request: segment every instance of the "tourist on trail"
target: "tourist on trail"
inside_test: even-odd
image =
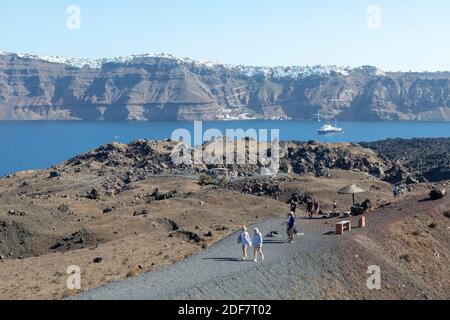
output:
[[[337,200],[334,200],[333,205],[333,213],[336,214],[337,212]]]
[[[320,205],[317,199],[314,202],[314,211],[316,215],[319,215],[320,211]]]
[[[400,193],[400,189],[398,185],[396,185],[393,190],[394,199],[395,198],[397,198],[398,197]]]
[[[258,262],[258,254],[260,255],[262,260],[264,261],[263,244],[263,238],[262,234],[257,227],[254,230],[253,240],[254,254],[254,262]]]
[[[290,213],[288,214],[287,229],[288,242],[293,244],[294,240],[294,237],[296,233],[295,227],[296,221],[295,216],[292,214],[294,213]]]
[[[308,198],[307,203],[307,211],[310,219],[312,219],[313,215],[313,209],[314,205],[312,199],[310,198]]]
[[[294,200],[292,199],[290,203],[290,211],[295,213],[298,207],[298,203]]]
[[[247,227],[243,225],[242,230],[238,238],[238,243],[241,244],[242,248],[243,255],[242,259],[243,261],[247,260],[248,256],[248,248],[252,246],[252,244],[249,233],[247,231]]]

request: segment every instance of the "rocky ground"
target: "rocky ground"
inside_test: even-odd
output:
[[[386,140],[370,143],[361,143],[362,146],[373,149],[382,157],[399,163],[410,172],[413,173],[413,178],[418,179],[425,179],[432,182],[450,180],[450,138],[439,138],[435,139],[413,139],[409,140],[403,139],[394,139]],[[406,178],[407,173],[403,172],[402,180]]]
[[[107,178],[104,187],[110,193],[119,193],[131,183],[142,180],[151,175],[171,174],[184,175],[209,174],[216,169],[226,168],[232,177],[244,177],[253,176],[261,166],[261,163],[244,165],[228,164],[224,158],[224,164],[214,165],[175,164],[171,157],[178,143],[170,141],[151,141],[139,140],[127,145],[118,143],[102,146],[97,149],[72,159],[55,168],[55,175],[67,173],[88,173],[94,171]],[[327,176],[329,169],[336,169],[358,171],[391,183],[408,182],[410,178],[419,179],[423,182],[425,181],[415,167],[391,157],[381,154],[357,144],[346,143],[330,144],[311,141],[306,143],[300,142],[280,142],[280,172],[288,174],[304,174],[311,173],[317,176]],[[236,150],[243,149],[246,153],[246,160],[249,156],[250,146],[250,141],[235,142],[235,159],[238,159]],[[216,156],[222,156],[213,150],[211,142],[202,146],[202,152]],[[261,144],[257,155],[264,154],[270,145]],[[223,148],[220,152],[226,150],[226,142],[223,142]],[[189,150],[193,159],[195,150]],[[221,143],[218,148],[222,148]]]
[[[410,174],[419,179],[408,164],[355,144],[287,143],[281,145],[281,174],[270,178],[258,176],[254,165],[240,166],[226,165],[232,177],[231,181],[213,180],[208,183],[200,183],[200,178],[219,166],[181,166],[173,164],[171,156],[175,143],[168,141],[137,141],[128,145],[116,144],[107,145],[69,160],[63,164],[46,170],[23,172],[0,179],[0,299],[27,298],[59,299],[77,293],[66,289],[67,267],[76,265],[82,268],[83,290],[92,289],[104,284],[168,266],[208,247],[238,229],[241,225],[283,218],[290,209],[286,202],[296,193],[302,195],[309,194],[320,200],[323,213],[330,211],[333,200],[337,199],[340,210],[345,211],[351,207],[351,197],[337,194],[338,189],[352,182],[366,189],[367,193],[356,197],[359,202],[369,198],[375,208],[384,208],[394,201],[391,194],[393,177],[398,177],[395,170],[401,167],[402,173],[400,181],[407,181]],[[410,182],[408,196],[428,194],[430,184]],[[433,239],[449,239],[444,219],[437,223],[443,228],[434,228]],[[420,253],[420,246],[407,239],[398,249]],[[426,271],[433,267],[425,258],[418,267]],[[439,188],[447,188],[447,181],[438,181]],[[428,230],[422,226],[418,231],[422,234]],[[448,260],[447,252],[440,252],[441,256]],[[413,249],[404,249],[405,245],[411,245]],[[391,238],[396,240],[397,234],[391,234]]]
[[[333,233],[334,224],[342,219],[307,219],[303,214],[298,226],[301,233],[293,244],[286,243],[281,219],[273,219],[256,224],[265,236],[265,260],[257,263],[240,261],[239,251],[236,247],[237,233],[177,264],[89,291],[74,297],[74,299],[212,299],[228,300],[279,299],[285,300],[294,299],[446,299],[450,298],[449,275],[447,266],[449,256],[448,217],[445,210],[449,203],[449,198],[429,203],[423,202],[420,196],[409,196],[401,201],[373,211],[366,215],[367,228],[357,228],[358,217],[350,218],[355,228],[343,236],[338,236]],[[367,286],[369,265],[379,267],[381,277],[379,290],[370,290]]]

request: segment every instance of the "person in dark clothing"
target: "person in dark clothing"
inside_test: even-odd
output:
[[[289,243],[293,243],[294,242],[295,230],[296,221],[295,217],[293,213],[289,213],[288,215],[287,228],[287,234]]]
[[[312,219],[313,215],[313,202],[311,198],[308,198],[306,205],[307,209],[307,212],[310,219]]]
[[[400,189],[398,185],[396,185],[393,190],[394,199],[395,198],[397,198],[400,194]]]
[[[314,211],[316,215],[319,215],[320,211],[320,205],[317,199],[316,201],[315,199],[314,204]]]
[[[291,200],[290,205],[290,211],[294,213],[295,213],[298,207],[298,203],[293,200]]]

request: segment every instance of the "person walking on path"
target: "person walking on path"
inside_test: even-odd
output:
[[[296,221],[295,217],[293,213],[290,213],[288,214],[287,229],[288,242],[293,244],[294,240],[294,237],[296,232],[295,227]]]
[[[253,238],[254,256],[254,262],[258,262],[258,253],[261,257],[262,261],[264,261],[263,244],[263,237],[259,229],[255,227],[254,232]]]
[[[320,205],[318,200],[316,199],[314,202],[314,211],[316,215],[319,215],[320,211]]]
[[[395,198],[397,198],[400,194],[400,189],[398,185],[396,185],[393,190],[394,199]]]
[[[243,256],[242,259],[244,261],[248,259],[248,247],[249,249],[252,245],[252,244],[249,233],[247,231],[247,227],[243,225],[242,230],[238,238],[238,243],[241,244]]]
[[[312,199],[310,198],[308,198],[307,203],[307,210],[309,218],[310,219],[314,218],[313,217],[313,209],[314,205]]]
[[[295,213],[298,207],[299,207],[298,203],[294,200],[292,199],[290,203],[290,211]]]

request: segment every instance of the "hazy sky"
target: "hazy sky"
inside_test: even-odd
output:
[[[42,0],[38,1],[20,0],[10,1],[0,0],[0,51],[56,55],[75,57],[109,57],[150,52],[164,52],[200,60],[215,60],[226,63],[258,65],[284,65],[329,64],[357,66],[362,65],[374,65],[387,70],[450,70],[450,1],[446,0],[327,0],[151,0],[72,0]],[[66,20],[78,16],[68,14],[67,9],[71,4],[80,7],[80,29],[69,29]],[[369,6],[377,5],[368,11]]]

